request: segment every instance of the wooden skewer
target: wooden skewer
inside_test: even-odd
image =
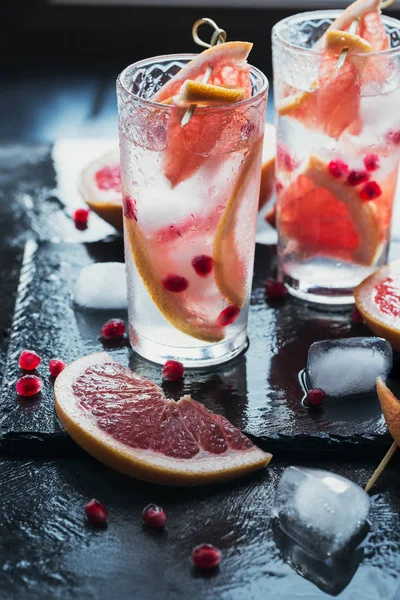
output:
[[[344,48],[341,53],[336,67],[338,71],[339,70],[341,69],[346,59],[347,55],[349,51],[349,48]],[[350,34],[355,34],[357,30],[359,22],[359,20],[358,19],[354,19],[349,29]]]
[[[395,440],[392,445],[385,455],[383,459],[375,471],[365,487],[365,492],[369,492],[375,484],[381,474],[392,458],[396,452],[398,446]]]

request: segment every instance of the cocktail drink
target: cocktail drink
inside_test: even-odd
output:
[[[397,181],[400,151],[400,21],[380,15],[380,0],[358,0],[345,11],[318,11],[295,15],[278,23],[273,29],[273,50],[275,105],[277,113],[277,223],[279,234],[279,260],[281,273],[292,294],[303,299],[328,305],[345,305],[353,302],[352,290],[362,279],[387,260],[393,202]]]
[[[201,366],[225,361],[237,355],[246,345],[247,315],[252,276],[263,139],[268,83],[264,75],[245,61],[252,45],[242,42],[230,42],[217,45],[198,55],[176,55],[156,57],[130,66],[121,73],[117,83],[126,260],[128,283],[130,338],[133,348],[146,358],[161,363],[170,358],[182,361],[186,366]],[[207,70],[209,75],[208,83],[201,83]]]

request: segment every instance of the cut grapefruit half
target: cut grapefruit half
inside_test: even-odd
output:
[[[166,398],[161,388],[116,362],[107,353],[97,353],[82,358],[67,366],[57,379],[54,388],[56,413],[66,432],[87,452],[105,464],[125,474],[144,481],[171,486],[195,486],[227,481],[266,467],[272,456],[260,450],[245,436],[221,415],[216,415],[186,395],[178,402]]]
[[[390,433],[399,446],[400,444],[400,400],[396,398],[381,378],[377,379],[376,387],[378,396],[386,423]]]
[[[121,231],[123,227],[122,200],[120,169],[120,158],[119,149],[115,149],[99,158],[87,165],[80,175],[79,184],[79,190],[84,200],[94,212],[117,229]]]
[[[384,266],[368,277],[355,288],[354,295],[357,307],[368,326],[375,334],[388,340],[396,351],[400,351],[400,259],[388,265]]]

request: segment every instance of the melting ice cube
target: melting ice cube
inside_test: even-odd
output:
[[[124,263],[112,262],[106,263],[98,263],[86,266],[82,269],[75,287],[74,302],[80,307],[88,309],[110,309],[121,310],[127,308],[127,291],[125,269]]]
[[[308,352],[307,375],[309,387],[324,389],[328,396],[336,397],[375,392],[376,377],[380,376],[385,380],[392,367],[392,348],[386,340],[375,337],[355,337],[344,339],[319,341],[312,344]]]
[[[325,559],[358,544],[365,534],[370,503],[369,497],[363,489],[345,478],[327,471],[295,467],[289,467],[284,472],[280,480],[274,501],[273,514],[278,519],[280,528],[299,545],[320,560]]]

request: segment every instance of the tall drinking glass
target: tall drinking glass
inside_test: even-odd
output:
[[[268,84],[264,75],[254,67],[249,68],[253,96],[238,103],[220,107],[197,107],[187,125],[180,125],[186,109],[170,104],[152,102],[150,97],[191,59],[193,55],[169,55],[144,60],[127,67],[120,75],[117,82],[121,160],[121,174],[124,202],[124,227],[126,266],[127,270],[130,341],[134,350],[151,361],[163,363],[168,359],[175,359],[194,367],[210,365],[226,361],[240,353],[246,346],[247,317],[252,277],[263,140]]]
[[[393,202],[397,181],[400,145],[400,21],[383,16],[383,23],[390,39],[389,49],[378,52],[349,52],[342,67],[337,67],[341,45],[335,50],[321,50],[317,42],[340,12],[330,10],[297,14],[278,23],[273,30],[274,93],[277,119],[277,224],[279,235],[278,247],[280,270],[291,294],[307,301],[339,306],[353,303],[352,289],[364,278],[387,260]]]

